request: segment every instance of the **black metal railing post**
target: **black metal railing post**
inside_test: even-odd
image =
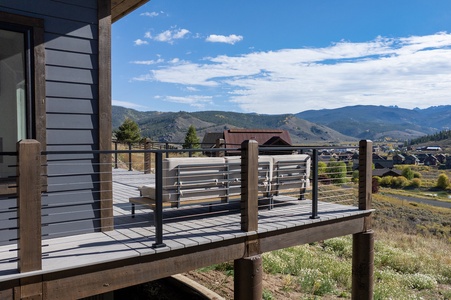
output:
[[[163,242],[163,156],[161,151],[157,151],[155,154],[156,158],[155,166],[156,170],[155,175],[156,202],[154,214],[155,234],[155,242],[152,246],[152,248],[159,248],[167,246]]]
[[[132,171],[132,155],[131,151],[132,149],[132,145],[129,141],[128,145],[129,155],[129,167],[128,171]]]
[[[166,158],[169,158],[169,150],[168,152],[169,147],[169,143],[167,141],[165,144],[166,154]]]
[[[318,213],[318,149],[313,149],[312,166],[312,178],[313,182],[312,193],[312,212],[311,219],[315,219],[319,218]]]
[[[115,162],[114,167],[116,169],[118,169],[118,152],[117,154],[118,146],[118,142],[116,141],[114,141],[115,148],[113,149],[115,149],[114,158]]]

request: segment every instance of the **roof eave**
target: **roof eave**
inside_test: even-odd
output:
[[[150,1],[151,0],[111,0],[111,14],[112,22],[115,22],[131,12],[146,3]]]

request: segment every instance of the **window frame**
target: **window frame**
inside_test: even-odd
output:
[[[42,19],[4,12],[0,12],[0,27],[5,30],[9,30],[24,33],[26,40],[25,42],[26,54],[25,70],[27,83],[26,92],[27,96],[27,110],[26,114],[27,138],[37,140],[41,145],[41,151],[46,149],[46,108],[45,101],[46,97],[45,90],[45,54],[44,31],[44,20]],[[10,187],[9,184],[5,185],[0,185],[0,195],[16,193],[16,189]],[[41,174],[46,174],[47,170],[46,163],[46,156],[41,156]],[[42,190],[46,190],[46,176],[42,176]]]

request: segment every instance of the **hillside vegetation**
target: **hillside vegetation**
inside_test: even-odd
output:
[[[275,128],[287,130],[289,132],[294,144],[322,141],[339,142],[352,141],[356,138],[349,137],[323,125],[315,124],[305,120],[300,119],[291,114],[275,115],[246,114],[242,113],[215,111],[195,112],[191,113],[185,112],[168,112],[164,113],[156,112],[139,112],[135,110],[121,107],[113,106],[113,128],[117,128],[127,117],[137,122],[141,130],[142,136],[151,138],[156,141],[165,142],[182,143],[190,125],[194,126],[199,137],[202,139],[206,132],[221,132],[227,129],[234,128],[273,129]]]
[[[112,122],[115,130],[127,117],[139,123],[143,136],[161,142],[182,142],[189,126],[193,124],[201,140],[205,132],[221,132],[226,129],[234,128],[272,129],[276,128],[288,130],[295,144],[304,144],[314,142],[331,143],[344,142],[362,139],[370,139],[376,141],[392,140],[401,141],[411,140],[428,135],[433,135],[440,131],[451,129],[451,105],[439,106],[413,110],[394,107],[363,105],[358,105],[334,109],[309,110],[299,113],[276,115],[264,115],[252,113],[243,113],[216,111],[189,112],[160,112],[154,111],[142,112],[118,106],[113,106]]]
[[[451,210],[415,204],[411,204],[376,193],[373,198],[373,206],[376,210],[373,220],[375,235],[374,299],[418,299],[433,300],[440,299],[447,300],[451,299]],[[351,295],[352,251],[352,236],[346,236],[311,244],[299,246],[263,254],[264,277],[263,288],[263,299],[349,299]],[[228,299],[233,299],[233,263],[229,262],[187,273],[192,278]]]

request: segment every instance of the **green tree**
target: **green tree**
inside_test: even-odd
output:
[[[195,149],[199,148],[200,144],[199,146],[200,141],[197,135],[195,127],[192,125],[190,125],[186,134],[184,142],[182,146],[184,149],[188,149],[192,148]]]
[[[118,142],[125,143],[134,143],[138,142],[141,138],[140,131],[138,124],[134,121],[128,118],[126,118],[124,122],[119,126],[118,130],[114,131],[115,134]]]
[[[450,182],[448,177],[447,175],[442,173],[443,174],[440,174],[437,180],[437,187],[442,189],[446,189],[448,186]]]

